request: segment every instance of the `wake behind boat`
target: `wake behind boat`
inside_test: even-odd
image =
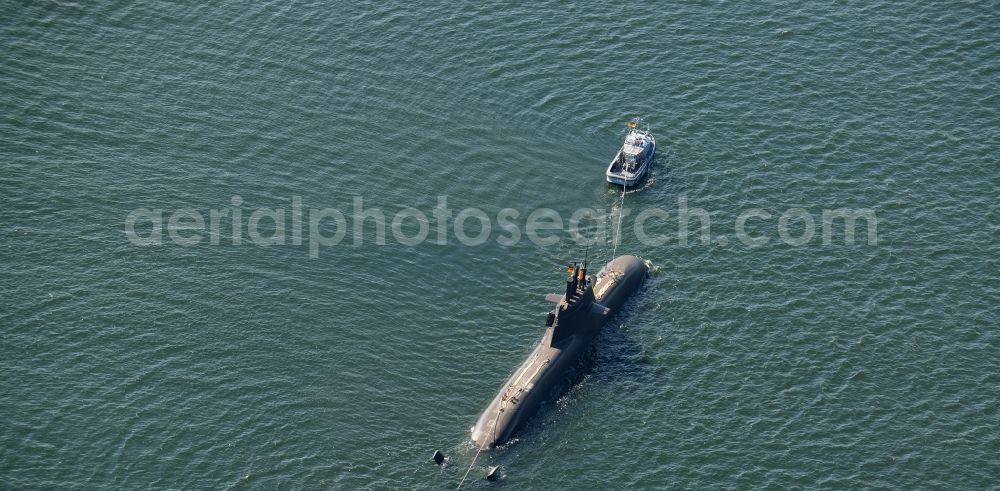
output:
[[[655,150],[655,140],[647,125],[645,130],[638,130],[639,119],[628,122],[628,130],[621,148],[606,170],[606,178],[608,182],[627,187],[634,186],[647,172],[651,164]]]

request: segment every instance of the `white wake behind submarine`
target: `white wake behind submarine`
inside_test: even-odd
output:
[[[564,294],[549,294],[545,298],[556,303],[556,308],[547,315],[545,333],[534,350],[503,386],[471,430],[471,441],[480,450],[493,448],[506,442],[537,412],[543,402],[554,400],[574,381],[587,349],[604,324],[619,312],[624,303],[641,287],[648,273],[649,264],[638,256],[624,255],[609,261],[595,276],[587,276],[587,261],[572,263]]]

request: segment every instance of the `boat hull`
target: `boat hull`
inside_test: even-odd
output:
[[[637,171],[633,173],[623,172],[616,172],[612,170],[615,162],[621,154],[622,150],[619,151],[609,165],[606,171],[606,178],[607,182],[619,186],[632,187],[639,183],[645,176],[651,164],[655,151],[656,146],[654,141],[644,161]]]

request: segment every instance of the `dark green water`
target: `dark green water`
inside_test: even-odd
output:
[[[991,2],[839,2],[829,5],[776,2],[747,7],[721,2],[616,5],[545,2],[523,7],[494,3],[403,8],[382,4],[276,3],[222,4],[4,2],[0,22],[0,197],[0,370],[0,488],[447,488],[456,486],[474,454],[464,442],[477,416],[541,335],[547,306],[541,295],[561,288],[563,261],[581,250],[566,237],[555,245],[448,242],[374,245],[375,224],[310,258],[308,245],[234,245],[230,234],[185,248],[164,234],[161,246],[134,246],[126,237],[126,218],[132,210],[193,208],[205,216],[241,196],[243,224],[257,207],[290,209],[295,195],[308,207],[350,210],[355,196],[391,215],[405,206],[429,212],[443,195],[454,210],[554,209],[564,216],[589,206],[613,223],[620,195],[601,177],[628,117],[640,115],[651,124],[660,145],[650,179],[624,202],[634,213],[658,206],[676,215],[678,199],[712,212],[712,243],[645,245],[626,232],[617,251],[642,254],[657,268],[643,293],[599,340],[589,373],[508,448],[479,458],[481,464],[502,464],[508,488],[813,488],[982,489],[996,486],[1000,475],[1000,368],[997,191],[1000,186],[997,5]],[[853,246],[839,229],[825,245],[819,228],[822,209],[874,209],[878,242],[868,243],[861,224]],[[804,208],[817,224],[811,241],[795,248],[778,237],[777,219],[788,208]],[[736,215],[755,207],[773,215],[747,224],[767,245],[748,248],[732,234]],[[649,233],[675,233],[676,221],[650,220]],[[607,241],[590,249],[598,263],[610,259],[614,248]],[[453,462],[441,472],[429,459],[437,447]],[[790,226],[795,237],[807,232],[801,219]]]

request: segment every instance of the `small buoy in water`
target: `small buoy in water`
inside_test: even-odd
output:
[[[498,472],[500,468],[499,466],[490,466],[486,475],[485,478],[490,481],[496,481],[500,477]]]
[[[440,450],[436,450],[433,455],[433,459],[436,464],[438,465],[442,465],[445,460],[445,456]]]

